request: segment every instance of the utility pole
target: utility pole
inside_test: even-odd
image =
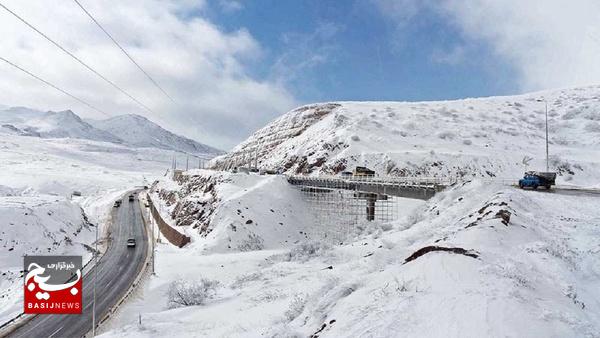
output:
[[[96,307],[96,285],[97,281],[98,259],[98,231],[99,225],[97,222],[96,227],[95,241],[94,262],[94,274],[93,291],[93,295],[92,318],[92,337],[95,337],[96,323],[95,311]]]
[[[255,170],[258,170],[258,145],[255,149],[255,153],[254,166]]]
[[[152,227],[152,271],[152,275],[155,275],[155,237],[154,239],[155,233],[155,227],[154,225],[156,221],[153,216],[151,210],[150,212],[150,219]],[[147,196],[147,199],[149,199],[149,195],[145,195]]]
[[[548,104],[546,98],[535,100],[538,102],[544,102],[545,104],[545,139],[546,145],[545,143],[546,149],[546,172],[549,172],[549,151],[548,130]]]
[[[549,162],[548,135],[548,104],[546,100],[544,100],[545,102],[545,119],[546,124],[545,128],[546,134],[546,172],[549,172]]]

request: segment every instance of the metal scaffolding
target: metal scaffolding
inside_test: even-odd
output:
[[[355,236],[374,222],[384,223],[393,221],[398,219],[398,201],[396,197],[385,194],[358,191],[356,185],[352,186],[344,182],[336,182],[325,181],[319,187],[299,185],[305,199],[314,211],[319,232],[318,236],[323,240],[335,244],[340,244]]]

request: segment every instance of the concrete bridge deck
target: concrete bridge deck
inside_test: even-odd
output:
[[[288,182],[293,185],[305,186],[332,189],[341,189],[367,193],[426,200],[434,196],[436,192],[441,191],[453,182],[438,178],[389,177],[378,177],[356,176],[343,177],[341,176],[312,176],[292,175],[288,177]]]

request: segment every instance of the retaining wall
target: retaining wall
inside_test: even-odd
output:
[[[156,208],[149,194],[147,196],[151,212],[154,219],[164,237],[172,244],[177,246],[180,248],[184,246],[191,241],[191,238],[181,233],[165,222]]]

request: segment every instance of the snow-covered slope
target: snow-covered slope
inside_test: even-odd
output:
[[[548,103],[550,146],[550,169],[559,171],[559,181],[585,182],[590,177],[600,178],[600,86],[534,93],[524,95],[448,101],[411,103],[403,102],[343,102],[308,105],[293,110],[259,130],[226,155],[216,158],[213,163],[218,167],[236,166],[253,161],[257,154],[259,167],[270,169],[283,169],[291,173],[337,172],[353,169],[355,165],[365,165],[377,171],[380,175],[419,176],[494,176],[517,177],[526,169],[545,169],[544,114],[544,98]]]
[[[157,275],[144,284],[144,296],[131,301],[103,330],[110,330],[103,337],[187,336],[210,337],[218,336],[237,337],[259,336],[276,337],[483,337],[597,337],[600,330],[600,216],[597,207],[600,195],[591,193],[551,193],[520,190],[482,179],[450,188],[415,209],[405,208],[408,217],[375,231],[358,232],[342,245],[328,245],[311,236],[305,241],[284,243],[284,239],[300,235],[306,228],[288,223],[277,231],[278,222],[286,208],[298,211],[303,203],[284,190],[294,188],[279,185],[274,178],[231,175],[216,185],[224,201],[216,212],[215,236],[195,237],[196,243],[181,249],[159,243],[156,259]],[[218,282],[214,295],[206,298],[202,304],[173,309],[169,308],[168,292],[171,282],[182,279],[190,284],[205,279]],[[268,245],[254,250],[202,251],[199,242],[237,243],[249,233],[269,234]],[[269,188],[277,188],[286,199],[280,201],[278,195],[268,193]],[[330,226],[342,231],[344,226],[333,221]],[[238,185],[237,193],[224,191]],[[136,323],[141,312],[142,326]],[[253,224],[244,224],[251,217]],[[311,219],[307,209],[304,217]],[[272,206],[275,212],[265,211]]]
[[[117,136],[130,146],[141,147],[152,147],[177,151],[190,154],[211,157],[222,153],[221,151],[211,147],[181,136],[172,133],[144,117],[132,114],[113,117],[101,121],[93,120],[88,121],[97,128],[105,131]]]
[[[0,241],[0,324],[22,312],[23,308],[22,298],[23,255],[82,255],[85,263],[91,257],[91,244],[94,239],[94,229],[83,212],[81,207],[61,196],[40,195],[30,189],[20,190],[0,185]]]

